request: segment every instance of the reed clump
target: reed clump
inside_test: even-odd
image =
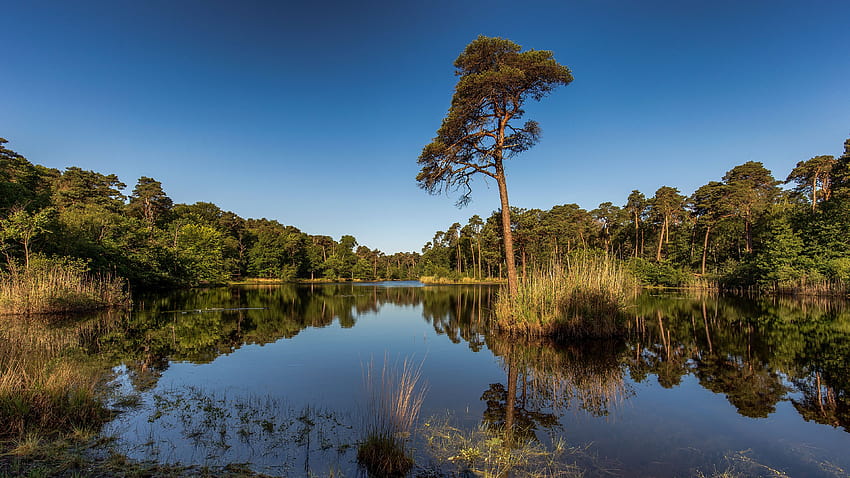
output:
[[[389,364],[386,356],[380,373],[375,369],[374,362],[370,362],[364,373],[364,383],[369,403],[364,429],[367,433],[358,447],[357,461],[373,476],[405,476],[413,466],[414,461],[407,449],[407,445],[415,426],[427,389],[421,382],[421,371],[422,363],[415,365],[410,359],[406,359],[400,364]]]
[[[554,260],[548,266],[537,268],[519,280],[517,294],[512,297],[504,287],[500,292],[495,307],[495,327],[512,334],[539,337],[567,338],[572,337],[608,337],[620,334],[620,315],[630,302],[638,286],[637,280],[622,264],[610,257],[590,254],[569,256],[565,262]]]
[[[130,295],[126,281],[111,274],[93,274],[86,272],[76,265],[59,262],[46,261],[43,265],[29,267],[25,269],[12,268],[9,272],[0,276],[0,314],[54,314],[94,310],[115,307],[126,307],[130,305]]]

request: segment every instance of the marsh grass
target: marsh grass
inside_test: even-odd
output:
[[[629,271],[613,258],[586,253],[571,256],[563,263],[555,260],[546,267],[538,268],[519,280],[517,295],[511,297],[504,288],[499,294],[495,307],[497,328],[512,334],[536,337],[544,336],[557,338],[580,337],[608,337],[620,334],[620,316],[636,292],[637,281]]]
[[[87,273],[74,266],[58,262],[52,263],[48,262],[41,267],[32,267],[23,270],[15,269],[0,277],[0,314],[56,314],[116,307],[126,307],[130,305],[130,297],[126,281],[111,274],[100,275]]]
[[[414,463],[407,449],[407,445],[415,426],[427,389],[421,382],[422,361],[417,365],[407,358],[400,364],[391,364],[385,355],[383,367],[378,372],[372,359],[364,370],[364,384],[369,404],[363,427],[365,435],[358,447],[358,462],[371,474],[377,476],[403,476],[411,469]]]

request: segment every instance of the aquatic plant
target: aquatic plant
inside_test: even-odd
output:
[[[372,360],[364,370],[364,384],[369,403],[364,426],[365,435],[358,447],[358,461],[369,473],[379,476],[402,476],[410,470],[414,463],[406,448],[407,442],[414,430],[415,424],[425,396],[426,388],[421,382],[421,362],[417,365],[407,358],[400,364],[390,364],[385,355],[383,367],[378,374]]]
[[[564,263],[554,259],[547,267],[538,268],[521,278],[516,295],[510,296],[504,288],[500,291],[495,308],[495,327],[513,334],[531,336],[566,337],[606,337],[620,334],[619,318],[621,312],[625,309],[636,289],[637,283],[633,275],[614,258],[588,253],[570,255]]]

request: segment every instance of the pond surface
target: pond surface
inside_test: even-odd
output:
[[[101,346],[119,357],[118,380],[124,392],[139,399],[104,430],[117,437],[117,447],[134,458],[205,465],[248,463],[255,471],[288,476],[366,476],[356,465],[357,445],[370,421],[370,397],[363,382],[368,371],[400,370],[405,360],[421,369],[421,382],[428,385],[417,428],[408,441],[420,471],[462,472],[460,450],[433,450],[426,439],[448,421],[457,432],[470,437],[512,422],[517,442],[530,441],[550,450],[561,440],[569,448],[557,459],[588,476],[698,476],[733,470],[748,476],[847,476],[850,465],[850,308],[842,301],[643,294],[629,310],[625,337],[616,340],[588,341],[557,345],[506,339],[488,330],[487,320],[496,287],[426,286],[409,283],[248,286],[185,291],[137,299],[137,307],[122,329],[101,339]]]

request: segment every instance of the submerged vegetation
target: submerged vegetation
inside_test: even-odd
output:
[[[510,333],[531,336],[562,337],[607,337],[620,333],[622,313],[636,293],[637,282],[631,274],[621,263],[610,257],[588,254],[575,254],[568,257],[565,263],[554,261],[545,268],[537,268],[521,279],[515,296],[500,294],[495,307],[496,323],[497,327]]]

